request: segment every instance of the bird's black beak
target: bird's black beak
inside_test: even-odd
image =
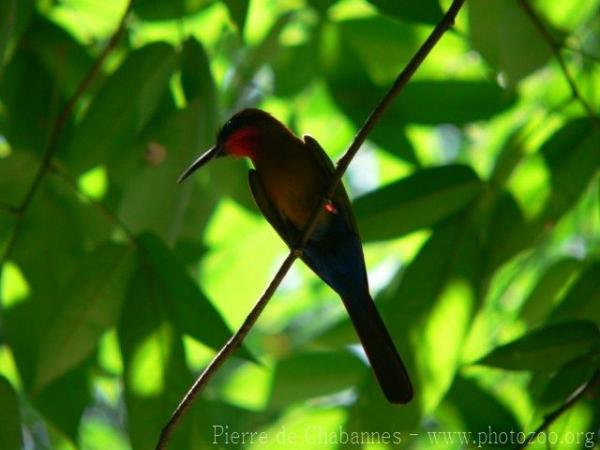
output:
[[[220,156],[224,155],[220,146],[219,145],[215,145],[204,153],[193,162],[181,175],[178,179],[176,183],[181,183],[187,178],[194,172],[213,159]]]

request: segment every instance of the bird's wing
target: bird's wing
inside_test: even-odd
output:
[[[319,143],[309,135],[302,136],[305,143],[311,150],[311,154],[315,156],[315,160],[326,174],[329,180],[335,170],[335,168],[333,163]],[[348,222],[354,231],[358,234],[358,228],[353,214],[351,208],[351,202],[341,181],[336,191],[334,198],[334,203],[340,203],[344,210]]]
[[[304,134],[303,139],[305,144],[309,146],[312,151],[312,154],[316,156],[317,162],[323,171],[327,173],[328,177],[332,175],[335,169],[332,162],[324,150],[316,140],[309,135]]]
[[[289,245],[293,243],[297,233],[293,227],[282,218],[267,195],[261,180],[258,174],[255,170],[249,170],[249,184],[254,198],[259,208],[267,220],[285,242]]]

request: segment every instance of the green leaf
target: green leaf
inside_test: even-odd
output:
[[[438,125],[442,123],[451,123],[459,125],[488,118],[512,106],[516,99],[515,93],[504,89],[494,82],[481,79],[465,80],[461,79],[431,80],[417,79],[408,84],[377,125],[371,138],[377,142],[377,129],[382,126],[389,134],[408,123],[417,123],[429,125]],[[383,87],[374,83],[379,79],[384,80],[385,74],[380,71],[388,67],[391,76],[396,76],[398,68],[381,62],[382,54],[379,58],[373,57],[378,54],[368,45],[358,43],[364,36],[342,22],[339,26],[330,26],[324,29],[322,47],[322,64],[327,83],[332,94],[337,103],[353,122],[362,124],[377,102],[387,92],[387,86]],[[384,32],[387,28],[382,22],[360,22],[365,30],[382,28],[375,34],[382,36],[378,48],[387,48],[394,32],[391,28],[388,37]],[[418,35],[413,36],[405,31],[397,31],[416,48],[420,42]],[[412,54],[410,47],[403,49],[408,55]],[[395,44],[402,47],[402,40]]]
[[[0,75],[2,75],[4,66],[10,59],[12,50],[16,45],[20,38],[23,32],[28,26],[31,18],[35,10],[35,0],[3,0],[0,4]]]
[[[17,394],[8,380],[0,375],[0,447],[4,450],[19,450],[23,448],[19,406]]]
[[[552,191],[546,207],[545,213],[548,218],[556,220],[576,203],[600,167],[600,131],[589,118],[583,117],[572,121],[563,126],[544,143],[540,151],[550,172]]]
[[[164,310],[181,331],[197,339],[212,348],[218,350],[229,338],[231,334],[221,316],[191,278],[181,264],[159,238],[149,233],[144,233],[139,237],[145,273],[148,278],[147,282],[153,287],[155,301],[160,301]]]
[[[382,12],[396,18],[403,20],[422,22],[434,24],[438,23],[444,14],[437,0],[367,0],[374,5]]]
[[[28,41],[30,46],[47,71],[53,78],[56,85],[62,92],[64,98],[70,98],[95,62],[89,52],[64,29],[53,22],[41,16],[35,16],[29,29],[24,37]]]
[[[339,0],[308,0],[307,3],[318,11],[322,14],[325,14],[330,7],[338,1]]]
[[[483,185],[474,172],[468,166],[451,165],[420,170],[407,177],[356,199],[353,205],[362,238],[366,241],[391,239],[422,228],[430,227],[467,206],[482,191]]]
[[[452,383],[455,372],[460,365],[464,342],[473,315],[481,301],[478,295],[478,285],[481,274],[482,247],[475,229],[469,218],[473,211],[466,212],[439,224],[407,269],[399,274],[400,282],[390,283],[390,288],[381,293],[384,317],[392,325],[390,332],[409,365],[409,371],[414,379],[415,389],[421,399],[425,411],[436,406]]]
[[[28,190],[34,177],[40,162],[37,157],[33,153],[26,151],[14,151],[5,158],[0,158],[0,200],[3,204],[15,206],[21,202]]]
[[[594,323],[587,321],[571,321],[541,327],[529,332],[522,337],[507,344],[497,347],[476,363],[511,370],[552,370],[560,367],[566,362],[591,351],[600,344],[600,332]]]
[[[86,249],[94,248],[99,241],[107,239],[111,228],[107,225],[106,218],[95,208],[91,208],[74,195],[72,189],[54,177],[46,177],[33,200],[11,256],[12,262],[20,269],[28,289],[20,302],[3,311],[3,333],[13,355],[23,387],[36,409],[47,421],[55,431],[59,431],[76,443],[80,418],[90,401],[90,358],[51,383],[40,392],[33,392],[39,358],[38,354],[47,337],[45,331],[64,300],[62,296],[66,285],[78,270],[87,255]],[[61,358],[60,350],[54,349]]]
[[[25,48],[19,48],[5,68],[0,81],[0,97],[2,101],[2,107],[0,111],[0,132],[6,139],[13,150],[26,150],[41,154],[44,149],[51,130],[52,125],[61,103],[53,96],[54,86],[51,78],[32,50]]]
[[[144,0],[138,0],[135,4],[134,11],[141,19],[152,21],[161,21],[179,19],[187,15],[192,15],[216,0],[172,0],[168,1]]]
[[[269,404],[272,408],[279,408],[287,406],[299,401],[307,400],[311,398],[335,393],[352,387],[363,378],[367,370],[364,364],[355,356],[347,352],[324,352],[322,353],[306,353],[296,354],[280,361],[275,366]]]
[[[229,444],[225,444],[225,432],[232,430],[263,430],[272,425],[276,416],[270,412],[251,411],[219,400],[208,400],[200,397],[195,404],[193,408],[201,413],[196,415],[194,423],[194,431],[199,442],[198,449],[221,448],[242,449],[247,447],[240,442],[236,445],[229,440]]]
[[[493,196],[492,208],[489,222],[486,229],[488,234],[485,267],[486,273],[491,273],[503,264],[532,244],[541,231],[544,223],[538,220],[527,222],[517,202],[511,193],[507,191],[500,191]]]
[[[514,94],[489,81],[477,80],[464,80],[432,81],[421,80],[412,82],[408,85],[392,108],[393,115],[401,121],[435,125],[442,123],[450,123],[461,125],[466,123],[489,118],[511,106],[515,100]]]
[[[573,258],[564,258],[559,260],[550,266],[539,279],[536,285],[524,302],[521,312],[521,317],[530,324],[535,324],[543,321],[557,303],[559,294],[568,284],[573,277],[582,267],[582,262]]]
[[[577,319],[596,321],[594,322],[600,327],[600,261],[594,261],[589,264],[583,269],[578,278],[574,281],[569,290],[553,312],[550,318],[552,320]]]
[[[341,110],[354,124],[358,128],[364,121],[376,102],[373,100],[384,93],[384,89],[375,86],[363,67],[363,63],[354,51],[350,49],[350,45],[343,36],[343,27],[327,26],[323,27],[320,57],[326,82],[333,99]],[[417,164],[417,160],[414,149],[406,136],[402,125],[396,121],[387,119],[389,110],[381,119],[368,138],[381,146],[387,151],[409,162]]]
[[[429,125],[438,125],[442,123],[450,123],[460,125],[479,120],[487,119],[504,110],[514,103],[514,95],[495,84],[487,81],[467,81],[459,80],[437,81],[414,80],[404,89],[402,95],[395,101],[382,121],[398,124],[415,123]],[[368,84],[360,88],[357,84],[339,85],[332,86],[332,91],[335,98],[344,111],[348,111],[351,119],[357,116],[357,112],[361,111],[360,116],[366,117],[364,112],[374,105],[373,98],[378,98],[383,91],[379,89],[369,89]]]
[[[0,3],[0,75],[4,65],[5,55],[14,30],[17,10],[17,0],[7,0]]]
[[[90,380],[90,375],[93,366],[92,361],[88,360],[85,365],[81,365],[50,384],[40,393],[33,397],[32,403],[45,419],[50,424],[67,437],[72,443],[77,442],[81,420],[86,409],[93,403]]]
[[[96,248],[80,265],[61,295],[63,300],[46,330],[44,340],[39,351],[34,391],[40,391],[51,382],[82,362],[94,351],[102,334],[108,329],[116,325],[132,264],[132,251],[131,247],[109,243],[105,243]]]
[[[250,2],[235,0],[223,0],[229,12],[230,18],[236,25],[240,33],[243,31],[246,21],[249,8]]]
[[[347,46],[347,51],[351,52],[360,63],[361,67],[354,67],[350,61],[339,61],[344,65],[338,69],[346,72],[343,76],[347,78],[360,74],[362,66],[372,80],[378,85],[386,85],[394,80],[407,62],[419,47],[422,39],[417,27],[412,27],[382,16],[373,15],[371,16],[348,19],[336,23],[343,46]]]
[[[194,100],[185,108],[159,117],[158,123],[152,122],[136,145],[136,151],[128,152],[121,161],[116,161],[108,167],[114,187],[119,189],[122,195],[115,207],[118,208],[119,215],[134,232],[151,231],[167,241],[172,242],[180,238],[182,234],[195,239],[200,235],[218,200],[218,196],[203,187],[197,190],[198,184],[192,180],[180,185],[175,182],[185,167],[205,148],[212,144],[213,132],[208,130],[213,119],[202,101]],[[141,166],[139,158],[141,152],[151,155],[155,151],[159,158],[156,163],[148,160]]]
[[[453,415],[457,416],[459,429],[474,432],[482,432],[488,430],[489,425],[493,423],[493,429],[499,433],[521,429],[514,415],[500,399],[491,392],[478,384],[475,380],[459,375],[455,379],[441,408],[442,412],[449,409]]]
[[[40,392],[34,394],[32,390],[37,362],[38,351],[45,339],[44,328],[51,316],[55,302],[54,296],[47,292],[43,291],[39,293],[34,293],[24,302],[18,304],[3,313],[5,336],[24,385],[23,390],[29,397],[32,404],[39,413],[47,422],[67,436],[72,442],[76,442],[80,420],[83,413],[91,401],[89,377],[90,364],[80,365],[54,381]],[[56,353],[60,354],[60,349],[56,349]]]
[[[266,64],[270,64],[274,59],[281,47],[280,37],[283,31],[290,22],[294,16],[293,12],[281,14],[273,24],[264,38],[259,44],[252,48],[247,49],[237,67],[233,78],[228,86],[225,97],[225,105],[234,108],[241,97],[243,99],[244,91],[248,86],[253,84],[254,78],[260,69]]]
[[[80,173],[98,164],[105,164],[113,159],[122,157],[119,152],[133,140],[152,116],[167,87],[168,81],[176,67],[177,55],[172,47],[165,43],[153,43],[130,53],[114,74],[106,82],[94,99],[86,115],[78,125],[65,151],[65,157],[69,165],[76,173]]]
[[[567,363],[556,372],[546,386],[539,399],[540,405],[546,410],[548,410],[562,404],[579,388],[590,380],[594,373],[598,368],[598,364],[600,361],[600,353],[593,357],[588,356],[577,358]]]
[[[319,50],[317,37],[320,31],[311,29],[310,32],[310,38],[299,44],[291,46],[285,46],[280,49],[273,62],[273,68],[275,76],[275,94],[279,96],[288,97],[295,95],[307,88],[318,75],[314,68],[319,66]]]
[[[191,36],[184,44],[182,55],[181,80],[183,90],[188,102],[199,101],[202,103],[205,114],[201,123],[203,125],[202,132],[210,135],[210,139],[217,128],[218,112],[217,94],[215,83],[211,72],[209,58],[200,42]]]
[[[552,50],[530,20],[516,2],[501,0],[488,0],[484,2],[478,1],[468,5],[470,38],[474,48],[489,62],[491,66],[504,73],[509,84],[515,84],[530,73],[544,65],[552,54]]]
[[[124,394],[128,420],[128,432],[132,447],[136,449],[151,449],[156,445],[160,431],[190,385],[192,380],[186,365],[180,330],[169,319],[170,314],[161,289],[157,286],[156,273],[141,264],[130,284],[117,330],[124,368]],[[172,436],[171,448],[184,449],[192,448],[191,441],[190,422],[188,417]]]

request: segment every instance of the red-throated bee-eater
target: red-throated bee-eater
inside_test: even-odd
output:
[[[284,125],[266,112],[256,109],[246,109],[232,116],[217,134],[217,144],[195,160],[180,178],[180,182],[213,158],[224,156],[249,157],[256,169],[249,172],[250,186],[258,207],[285,242],[292,248],[298,242],[307,222],[329,187],[334,169],[333,164],[316,140],[309,136],[299,139]],[[312,235],[303,249],[301,258],[310,268],[340,295],[351,319],[379,383],[387,399],[393,403],[408,403],[414,394],[408,374],[370,295],[362,247],[348,197],[341,183],[330,202],[327,202]]]

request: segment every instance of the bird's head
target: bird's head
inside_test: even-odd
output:
[[[282,123],[266,112],[258,109],[245,109],[232,116],[223,126],[218,133],[216,145],[209,149],[198,158],[183,172],[178,181],[181,182],[212,159],[223,156],[248,157],[254,160],[259,157],[261,150],[268,147],[268,139],[273,139],[279,135],[292,135]]]

